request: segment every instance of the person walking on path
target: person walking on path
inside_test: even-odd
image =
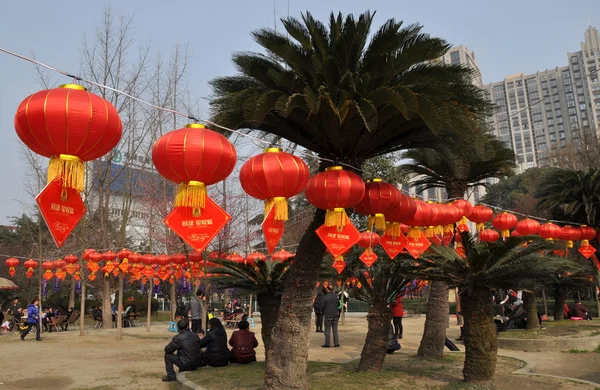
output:
[[[323,308],[325,296],[323,289],[324,288],[318,287],[318,292],[313,304],[313,308],[315,313],[316,321],[316,333],[323,333],[323,320],[324,322]]]
[[[197,367],[197,363],[200,353],[200,340],[197,335],[188,329],[188,323],[187,319],[182,319],[177,322],[178,334],[174,336],[171,342],[164,349],[165,353],[164,357],[166,372],[166,376],[162,378],[162,382],[170,382],[176,380],[176,374],[174,370],[174,365],[179,367],[180,371],[194,371]]]
[[[39,301],[36,297],[28,307],[27,317],[27,321],[28,325],[23,331],[21,335],[21,340],[24,341],[25,336],[31,331],[32,327],[36,326],[36,340],[41,342],[40,333],[40,322],[39,305]]]
[[[399,294],[396,294],[394,302],[390,306],[392,313],[393,318],[394,334],[397,339],[402,339],[403,335],[402,317],[404,312],[402,300],[403,300],[403,296]]]
[[[203,307],[202,309],[203,304],[201,303],[205,298],[204,293],[200,290],[196,290],[196,298],[192,297],[190,301],[191,321],[191,328],[192,332],[196,334],[202,327],[202,321]]]
[[[323,309],[325,328],[324,334],[325,336],[325,344],[321,347],[326,348],[331,347],[330,343],[331,331],[333,331],[333,335],[334,347],[340,347],[338,332],[339,310],[338,311],[339,303],[339,298],[333,291],[333,285],[327,285],[327,293],[324,298]]]

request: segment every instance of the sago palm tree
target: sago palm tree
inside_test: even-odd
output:
[[[374,13],[367,12],[357,17],[331,14],[326,24],[316,20],[307,11],[300,19],[292,18],[282,19],[285,32],[263,29],[253,32],[253,38],[264,49],[264,53],[241,52],[232,55],[238,74],[213,80],[214,99],[211,103],[214,122],[233,128],[279,136],[325,159],[319,166],[320,171],[333,164],[327,160],[360,168],[365,159],[399,150],[433,144],[437,141],[434,133],[442,129],[464,129],[476,127],[491,108],[480,89],[471,84],[472,71],[464,67],[444,64],[437,60],[451,47],[445,40],[423,33],[421,25],[406,25],[391,18],[373,33],[371,29]],[[266,368],[265,387],[271,389],[307,389],[306,365],[308,353],[311,306],[319,267],[326,250],[314,230],[324,223],[325,211],[317,210],[297,249],[296,262],[290,271],[284,294],[285,303],[273,332],[271,355]]]
[[[425,279],[442,281],[450,286],[457,286],[461,297],[464,320],[465,341],[466,353],[463,371],[465,382],[484,382],[492,380],[495,371],[497,352],[496,328],[493,319],[493,291],[497,289],[518,288],[528,287],[528,283],[533,280],[539,281],[547,279],[556,273],[573,272],[579,269],[579,265],[564,258],[545,256],[539,252],[557,248],[556,243],[532,236],[512,238],[494,243],[480,243],[469,233],[463,233],[462,237],[465,253],[463,258],[452,248],[437,246],[432,246],[430,251],[419,260],[417,274]],[[522,246],[527,241],[527,247]]]
[[[449,199],[463,198],[468,189],[478,186],[488,186],[487,179],[492,178],[502,178],[512,174],[515,167],[515,156],[513,151],[507,147],[493,135],[474,130],[465,132],[461,134],[450,134],[445,138],[446,142],[433,148],[412,149],[404,153],[403,157],[412,161],[402,166],[403,170],[407,175],[416,176],[414,184],[425,189],[434,188],[442,188],[446,190]],[[444,350],[449,307],[448,300],[448,286],[441,281],[431,283],[424,332],[418,351],[418,356],[425,357],[441,357]]]
[[[397,294],[401,294],[414,279],[406,274],[406,269],[412,266],[415,260],[389,261],[383,251],[376,248],[374,250],[380,258],[371,267],[367,267],[357,258],[362,251],[354,250],[345,258],[348,262],[347,268],[343,274],[345,278],[354,277],[361,283],[361,287],[354,290],[354,298],[369,303],[370,307],[367,316],[368,330],[358,366],[358,371],[381,371],[385,359],[389,334],[389,329],[392,317],[389,305],[394,303]]]

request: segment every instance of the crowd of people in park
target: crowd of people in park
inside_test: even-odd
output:
[[[198,290],[195,298],[190,300],[190,310],[191,324],[186,317],[180,319],[177,323],[178,332],[164,349],[165,353],[164,357],[166,373],[162,380],[168,382],[176,380],[175,365],[180,371],[192,371],[198,368],[207,366],[216,367],[226,366],[231,363],[246,364],[256,361],[256,355],[255,348],[259,345],[254,333],[250,329],[250,325],[246,318],[245,312],[237,302],[232,305],[228,303],[222,313],[222,317],[226,322],[235,317],[238,330],[233,332],[228,342],[227,332],[220,319],[215,316],[215,310],[209,308],[207,330],[202,329],[203,303],[206,298],[203,292]]]

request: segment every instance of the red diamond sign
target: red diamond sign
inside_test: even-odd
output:
[[[85,206],[78,191],[74,189],[62,187],[59,180],[54,180],[49,183],[45,187],[36,198],[37,204],[57,246],[60,248],[86,212]]]
[[[359,257],[360,260],[368,267],[369,267],[377,260],[378,256],[373,252],[371,248],[367,248]]]
[[[596,251],[596,250],[593,246],[589,245],[585,245],[587,246],[581,246],[578,250],[582,256],[583,256],[587,259],[589,259]]]
[[[269,254],[273,253],[280,240],[284,233],[284,220],[275,220],[275,207],[273,206],[266,215],[264,220],[262,224],[262,228],[265,238]]]
[[[393,237],[387,234],[383,235],[380,240],[380,244],[392,261],[405,247],[407,239],[402,232],[399,236]]]
[[[359,241],[360,237],[360,233],[352,223],[348,223],[344,228],[338,230],[336,226],[327,227],[324,225],[315,230],[316,233],[325,245],[334,258],[336,258],[344,254],[351,249],[351,247]]]
[[[226,212],[222,209],[211,199],[207,196],[206,198],[205,207],[202,211],[201,215],[197,217],[193,215],[193,211],[191,207],[182,207],[184,206],[175,207],[171,213],[165,218],[164,223],[187,243],[195,249],[202,252],[231,218]]]
[[[426,237],[422,236],[418,238],[408,238],[407,241],[406,248],[411,255],[416,259],[420,257],[431,245],[430,241]]]
[[[454,237],[454,233],[452,232],[444,232],[442,239],[442,241],[445,246],[449,246],[452,241]]]

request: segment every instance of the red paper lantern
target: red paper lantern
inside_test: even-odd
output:
[[[485,222],[489,221],[493,216],[493,210],[486,206],[480,205],[476,205],[478,206],[473,207],[470,215],[468,219],[476,224],[476,230],[479,231],[483,230],[485,227]]]
[[[519,231],[515,229],[515,230],[512,231],[510,236],[513,237],[519,237],[523,236],[518,232]]]
[[[82,254],[82,258],[84,261],[88,261],[89,259],[89,255],[96,251],[93,249],[85,249]]]
[[[178,265],[182,265],[186,263],[187,261],[187,260],[186,256],[182,253],[177,253],[172,255],[171,256],[171,260],[173,264]]]
[[[492,225],[497,229],[501,231],[501,237],[510,237],[510,230],[515,226],[517,222],[517,217],[513,214],[505,212],[499,214],[494,217],[492,221]]]
[[[416,211],[412,219],[409,220],[405,223],[410,227],[407,235],[409,238],[413,238],[417,239],[421,237],[421,227],[425,226],[429,226],[431,214],[431,210],[428,204],[420,200],[415,200],[416,206]]]
[[[140,254],[136,252],[135,252],[131,254],[128,259],[132,264],[137,264],[141,262],[143,256]]]
[[[108,261],[112,261],[116,259],[117,258],[117,254],[111,250],[104,252],[102,255],[103,260]]]
[[[27,271],[26,270],[26,275],[29,280],[33,275],[34,273],[34,271],[38,266],[38,262],[31,259],[28,260],[24,262],[24,264],[25,267]]]
[[[158,172],[167,179],[180,185],[174,206],[192,207],[195,216],[199,216],[201,210],[205,208],[206,186],[220,182],[230,175],[234,168],[237,157],[235,149],[231,143],[222,135],[214,131],[207,129],[202,124],[188,124],[184,128],[172,131],[159,138],[152,147],[152,160]]]
[[[581,237],[580,238],[583,242],[583,240],[587,240],[589,245],[589,240],[593,240],[596,236],[596,232],[594,228],[585,225],[581,225],[579,229],[581,233]]]
[[[57,88],[40,91],[24,99],[18,107],[14,121],[15,128],[18,136],[32,151],[50,159],[48,171],[48,182],[59,178],[64,187],[73,188],[80,192],[84,189],[84,167],[83,162],[97,159],[105,155],[117,145],[122,135],[122,124],[116,109],[111,103],[101,97],[86,91],[84,87],[72,84],[65,84]]]
[[[326,172],[321,172],[312,177],[308,182],[305,192],[306,200],[318,208],[327,210],[324,225],[328,227],[333,226],[340,228],[346,226],[349,222],[345,209],[353,207],[363,198],[365,191],[365,184],[360,176],[352,172],[343,170],[341,166],[334,166],[326,169]]]
[[[499,233],[495,230],[491,229],[485,229],[479,232],[479,237],[480,241],[485,242],[493,242],[497,241],[500,237]]]
[[[51,269],[55,268],[54,262],[50,261],[43,261],[42,264],[42,269],[45,270],[53,270]]]
[[[357,244],[361,247],[364,248],[374,247],[378,245],[380,241],[380,237],[377,233],[368,231],[366,231],[361,233],[360,238],[360,239]]]
[[[547,223],[542,225],[541,224],[538,234],[539,236],[548,240],[550,240],[559,239],[562,233],[562,229],[557,225],[554,224],[550,222]]]
[[[294,256],[294,254],[293,254],[288,251],[282,249],[273,253],[272,258],[273,261],[277,261],[284,262],[288,260]]]
[[[155,262],[155,256],[151,254],[146,254],[142,256],[142,261],[144,265],[148,266],[152,266]]]
[[[251,252],[246,258],[247,263],[253,266],[254,266],[257,261],[266,261],[267,259],[266,255],[263,254],[259,252]]]
[[[156,255],[155,263],[163,267],[168,266],[171,260],[171,257],[165,254],[161,254],[157,256]]]
[[[374,225],[376,230],[382,231],[386,229],[385,220],[385,215],[395,204],[399,202],[401,193],[394,185],[384,182],[380,179],[374,179],[367,182],[365,186],[365,194],[362,200],[355,206],[355,210],[359,213],[369,217],[369,230],[373,230]]]
[[[96,263],[97,263],[103,260],[103,255],[98,252],[95,251],[90,253],[89,252],[88,257],[89,261]]]
[[[578,240],[581,238],[581,231],[578,229],[567,225],[562,228],[562,232],[560,237],[561,239],[566,241],[566,244],[567,248],[573,248],[573,241]]]
[[[128,249],[124,248],[117,253],[117,257],[121,260],[129,259],[129,258],[132,254],[132,252]]]
[[[395,237],[399,236],[402,232],[401,223],[403,223],[411,220],[416,212],[417,208],[415,200],[405,195],[398,191],[398,201],[392,205],[385,213],[386,225],[386,234]]]
[[[68,264],[76,264],[79,260],[77,256],[71,254],[64,257],[64,261]]]
[[[10,258],[5,261],[6,266],[9,267],[9,275],[13,278],[16,272],[15,267],[18,267],[19,265],[19,260],[15,258]]]
[[[239,264],[244,264],[245,262],[245,261],[244,257],[243,257],[238,254],[234,252],[226,257],[226,259],[232,262]]]
[[[265,216],[270,211],[271,207],[275,206],[275,220],[288,220],[288,208],[287,199],[298,194],[304,190],[308,182],[309,176],[309,168],[303,160],[278,148],[267,148],[265,152],[249,159],[240,169],[240,183],[244,191],[252,197],[265,201]]]
[[[529,218],[527,218],[520,221],[516,224],[515,231],[517,231],[520,236],[523,235],[527,236],[528,235],[533,235],[537,234],[540,228],[539,222]]]
[[[454,206],[460,210],[461,218],[458,224],[462,227],[463,231],[468,231],[467,223],[467,219],[471,216],[473,208],[472,204],[467,200],[463,199],[459,199],[453,202]]]
[[[61,270],[66,266],[66,262],[64,260],[60,259],[59,259],[54,262],[55,264],[55,268],[57,269],[61,269]]]
[[[203,259],[202,253],[196,250],[190,252],[188,256],[191,263],[200,263]]]

